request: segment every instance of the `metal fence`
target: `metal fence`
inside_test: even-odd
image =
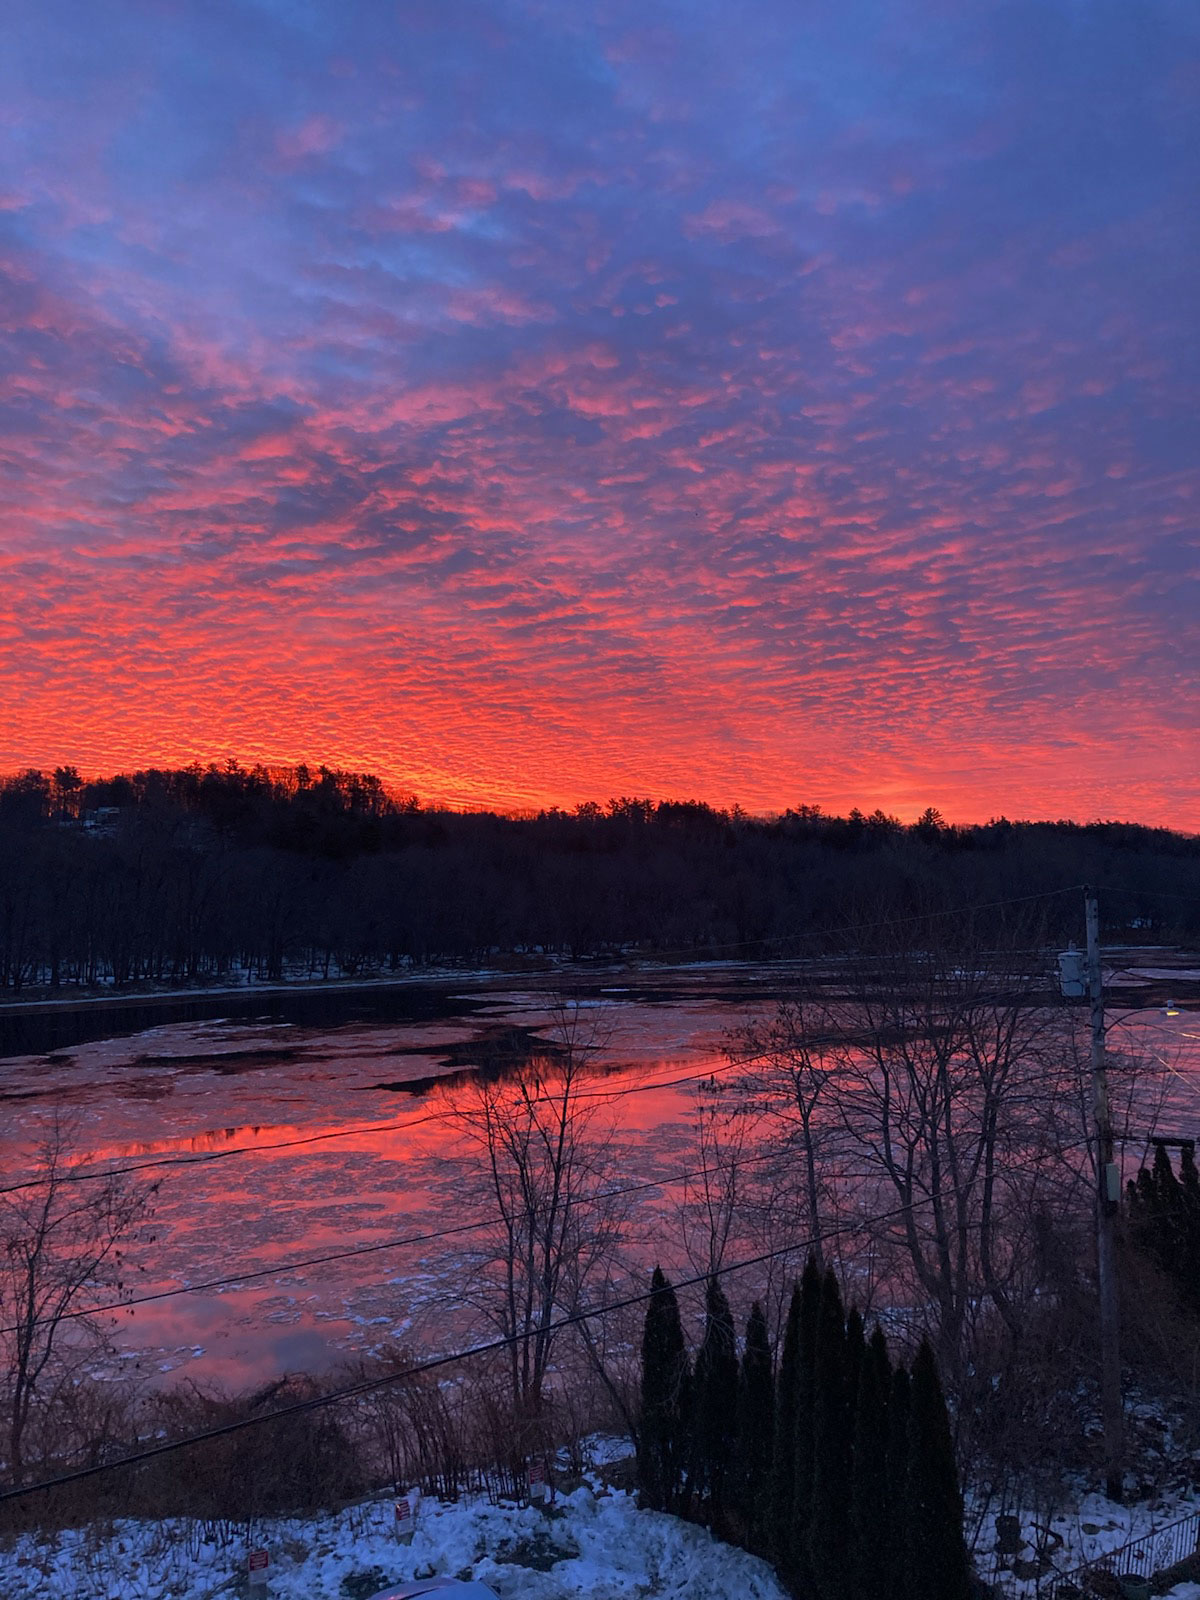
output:
[[[1099,1579],[1103,1585],[1102,1573],[1117,1578],[1149,1578],[1174,1566],[1200,1550],[1200,1512],[1151,1531],[1104,1555],[1068,1573],[1055,1575],[1037,1587],[1038,1600],[1077,1600],[1077,1597],[1108,1593],[1108,1589],[1093,1586],[1090,1580]]]

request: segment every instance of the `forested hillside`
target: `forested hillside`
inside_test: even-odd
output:
[[[330,977],[429,962],[473,962],[511,953],[593,956],[633,949],[649,955],[752,958],[817,950],[828,931],[868,916],[1034,895],[1090,880],[1105,888],[1105,936],[1150,941],[1194,938],[1200,931],[1200,837],[1120,823],[1008,822],[948,827],[933,809],[911,826],[880,813],[832,817],[806,805],[769,819],[719,811],[701,803],[629,799],[524,817],[428,810],[369,775],[317,769],[246,769],[233,763],[82,781],[70,767],[0,780],[0,987],[11,991],[43,986],[215,981],[235,971],[273,980],[294,972]],[[1077,936],[1078,905],[1068,896],[1047,902],[1047,936]]]

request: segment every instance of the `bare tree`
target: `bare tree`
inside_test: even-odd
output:
[[[726,1047],[727,1060],[747,1064],[750,1073],[737,1085],[737,1098],[772,1129],[774,1142],[790,1173],[792,1159],[798,1153],[801,1165],[801,1218],[817,1259],[822,1262],[830,1158],[838,1129],[831,1103],[843,1061],[833,1046],[830,1020],[823,1005],[799,997],[782,1001],[769,1018],[752,1022],[729,1037]]]
[[[540,1421],[559,1320],[583,1308],[592,1285],[607,1276],[621,1235],[624,1210],[611,1191],[613,1127],[606,1096],[590,1064],[601,1044],[592,1021],[580,1006],[557,1006],[553,1045],[496,1079],[479,1076],[453,1099],[450,1115],[480,1159],[481,1191],[496,1219],[480,1230],[483,1242],[468,1262],[467,1295],[505,1340],[509,1390],[522,1451]]]
[[[72,1126],[55,1113],[37,1150],[32,1184],[0,1196],[0,1370],[9,1480],[17,1486],[26,1478],[30,1436],[36,1418],[53,1410],[57,1394],[96,1356],[104,1341],[103,1324],[95,1309],[123,1293],[123,1248],[146,1215],[157,1185],[134,1182],[125,1174],[95,1175],[72,1160]]]
[[[687,1255],[695,1272],[709,1277],[719,1274],[734,1231],[745,1220],[744,1165],[750,1154],[746,1149],[752,1133],[751,1109],[744,1100],[718,1095],[715,1078],[700,1081],[694,1096],[693,1120],[698,1167],[684,1180],[679,1208],[680,1229]]]
[[[1075,1060],[1058,1011],[1047,1004],[1046,981],[1027,929],[1000,948],[980,940],[969,923],[934,919],[879,942],[855,968],[851,997],[840,1005],[837,1111],[858,1165],[862,1192],[879,1214],[892,1213],[878,1234],[899,1244],[921,1294],[932,1308],[943,1361],[959,1371],[969,1322],[984,1302],[994,1309],[1015,1341],[1022,1331],[1022,1309],[1015,1296],[1032,1265],[1034,1226],[1041,1204],[1063,1179],[1064,1120],[1077,1091]]]

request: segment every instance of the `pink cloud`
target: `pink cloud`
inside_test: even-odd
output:
[[[344,129],[336,120],[325,114],[313,114],[299,123],[278,132],[275,142],[276,151],[287,163],[299,163],[311,157],[326,154],[337,146],[344,136]]]

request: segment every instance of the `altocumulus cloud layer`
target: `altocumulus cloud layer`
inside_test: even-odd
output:
[[[774,807],[805,800],[981,814],[1121,814],[1200,827],[1196,289],[1200,15],[1192,0],[909,0],[905,3],[490,0],[208,0],[191,4],[17,0],[0,57],[0,463],[0,766],[73,760],[88,769],[232,754],[366,764],[433,796],[521,805],[637,791]]]

